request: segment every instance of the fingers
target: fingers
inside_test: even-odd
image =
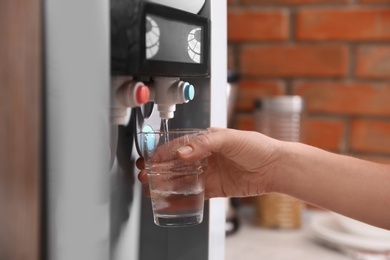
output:
[[[141,170],[138,175],[138,177],[139,181],[143,184],[147,184],[148,182],[148,177],[146,171],[147,170]]]
[[[209,128],[207,134],[201,135],[196,138],[186,145],[179,148],[177,152],[178,157],[184,160],[192,161],[202,159],[208,156],[213,152],[220,152],[224,144],[224,140],[228,140],[226,135],[230,134],[226,129],[214,128]]]
[[[144,184],[148,183],[148,178],[147,173],[145,169],[145,163],[143,158],[141,157],[136,160],[136,164],[137,168],[141,170],[138,175],[138,178],[140,182]]]
[[[138,177],[139,181],[143,184],[146,184],[144,191],[144,192],[147,197],[151,197],[150,190],[150,188],[148,184],[148,177],[146,172],[147,171],[143,169],[143,171],[142,169],[138,175]]]
[[[206,130],[210,133],[212,133],[224,130],[226,128],[213,127],[211,127]]]
[[[144,190],[145,196],[149,197],[150,199],[151,195],[151,194],[149,186],[146,186]]]
[[[145,166],[144,158],[141,157],[137,159],[136,162],[136,167],[141,170],[142,170],[146,167]]]
[[[148,178],[147,173],[145,169],[145,165],[144,158],[141,157],[136,160],[136,164],[137,168],[141,170],[138,175],[138,177],[139,181],[143,184],[148,184]],[[150,194],[150,190],[149,185],[146,185],[144,191],[146,196],[148,197],[152,196]]]

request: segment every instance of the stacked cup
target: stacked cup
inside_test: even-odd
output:
[[[255,120],[255,126],[256,130],[266,135],[279,140],[297,142],[301,141],[301,132],[304,107],[304,103],[302,98],[298,96],[278,96],[276,97],[269,97],[260,99],[256,101]],[[258,225],[269,228],[285,228],[290,229],[295,228],[299,228],[301,225],[302,212],[304,204],[299,200],[283,194],[272,193],[260,196],[256,198],[256,216]]]

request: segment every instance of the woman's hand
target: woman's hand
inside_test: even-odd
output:
[[[239,197],[259,195],[272,190],[272,170],[278,160],[278,151],[279,141],[264,136],[257,132],[252,132],[227,129],[211,128],[207,134],[199,136],[186,145],[178,149],[177,156],[184,161],[194,161],[208,156],[208,165],[205,178],[205,195],[206,199],[216,197]],[[137,161],[137,167],[142,170],[139,174],[139,179],[143,184],[148,182],[143,159],[139,158]]]
[[[371,162],[351,157],[331,153],[305,144],[279,141],[265,136],[257,132],[252,132],[227,129],[210,129],[208,134],[199,136],[188,144],[178,149],[177,154],[180,159],[187,161],[192,161],[209,156],[209,162],[205,177],[205,198],[222,197],[239,197],[260,195],[267,192],[277,192],[289,195],[306,202],[370,224],[390,230],[390,211],[386,211],[390,204],[390,165]],[[139,178],[144,184],[148,181],[145,169],[139,173]],[[138,167],[143,170],[143,160],[138,159]]]

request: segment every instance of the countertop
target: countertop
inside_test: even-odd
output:
[[[317,240],[310,230],[310,222],[314,220],[318,217],[324,214],[328,214],[328,212],[317,210],[305,210],[303,217],[303,225],[301,229],[295,230],[287,230],[265,229],[255,225],[254,217],[255,219],[254,210],[250,207],[246,206],[239,209],[240,228],[237,232],[226,237],[226,260],[257,260],[261,259],[274,260],[300,260],[305,259],[328,260],[347,260],[352,258],[339,251],[329,246],[324,244]]]

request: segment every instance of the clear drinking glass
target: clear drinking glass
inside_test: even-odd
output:
[[[148,174],[154,220],[155,224],[166,227],[185,226],[195,225],[201,223],[203,219],[204,197],[204,175],[207,165],[207,158],[192,162],[185,162],[177,158],[176,153],[177,149],[186,144],[199,135],[206,133],[206,130],[198,129],[177,129],[179,130],[160,131],[142,132],[138,134],[140,150],[145,161],[145,168]]]

